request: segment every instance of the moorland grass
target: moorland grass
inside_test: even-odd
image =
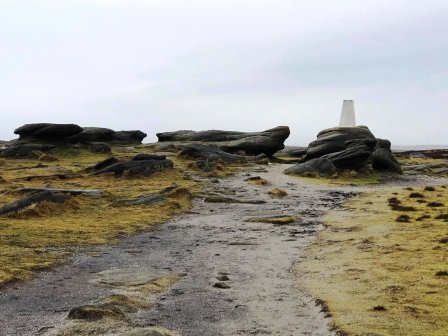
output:
[[[92,153],[81,147],[64,150],[55,150],[50,154],[56,157],[57,161],[43,163],[36,160],[24,160],[2,159],[2,177],[6,180],[1,184],[0,205],[15,201],[25,196],[16,190],[21,187],[39,187],[93,189],[101,189],[104,194],[100,197],[78,196],[71,199],[63,205],[48,203],[33,205],[16,214],[0,216],[0,285],[10,281],[30,279],[33,275],[34,271],[64,262],[74,246],[114,242],[119,236],[133,233],[150,228],[152,225],[164,222],[173,216],[189,209],[191,201],[191,193],[182,192],[169,195],[166,202],[151,205],[129,206],[113,206],[113,201],[120,199],[127,199],[155,193],[175,183],[180,187],[191,190],[197,188],[197,182],[185,178],[184,173],[177,168],[155,173],[149,177],[135,178],[117,178],[109,175],[99,176],[92,176],[85,172],[85,168],[106,158],[107,155]],[[57,174],[75,174],[63,179],[55,177],[49,178],[38,178],[27,181],[28,176],[47,176]],[[122,158],[132,157],[132,154],[117,154]]]
[[[441,219],[448,212],[446,207],[429,207],[411,196],[409,191],[404,189],[393,190],[384,188],[378,191],[370,192],[347,201],[344,209],[330,212],[324,219],[327,228],[319,234],[317,242],[307,249],[304,261],[297,264],[295,268],[300,284],[314,296],[326,304],[334,320],[336,327],[350,335],[402,335],[410,336],[431,335],[448,335],[448,280],[446,276],[441,276],[447,269],[448,244],[446,244],[448,232],[447,223]],[[415,190],[431,201],[448,204],[448,192],[446,188],[437,188],[437,193],[426,191],[422,189]],[[415,208],[415,211],[402,213],[390,207],[388,200],[394,195],[403,206]],[[406,220],[396,220],[401,216],[406,215]]]

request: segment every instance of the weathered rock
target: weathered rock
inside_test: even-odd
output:
[[[106,173],[113,173],[118,176],[122,176],[125,171],[132,176],[148,176],[152,174],[157,171],[160,171],[168,169],[173,168],[173,162],[169,160],[149,160],[135,161],[131,160],[131,161],[120,162],[106,167],[95,172],[93,175],[98,175]]]
[[[318,133],[317,140],[310,143],[306,154],[304,160],[307,161],[311,159],[321,157],[324,155],[339,152],[345,150],[347,141],[359,139],[369,139],[377,141],[375,137],[366,126],[358,126],[356,127],[337,127],[324,130]]]
[[[111,153],[111,149],[109,145],[107,143],[101,142],[93,142],[89,144],[89,149],[93,152],[97,153],[106,154]]]
[[[377,138],[377,144],[376,149],[385,149],[390,152],[391,152],[391,142],[389,140],[385,139],[383,139]]]
[[[115,131],[111,129],[106,128],[94,127],[84,127],[81,132],[75,135],[68,137],[66,141],[73,143],[80,143],[101,142],[109,142],[112,138]]]
[[[36,152],[44,151],[56,148],[56,145],[48,144],[40,144],[36,143],[20,144],[17,143],[4,149],[0,153],[0,157],[19,158],[33,158],[37,157]]]
[[[217,203],[238,204],[264,204],[267,202],[263,200],[245,200],[227,197],[217,196],[208,196],[210,197],[206,197],[204,201],[208,203]]]
[[[159,133],[157,135],[159,142],[200,142],[212,145],[230,153],[234,153],[243,152],[250,155],[264,154],[271,156],[276,152],[284,148],[284,142],[288,137],[290,133],[289,127],[281,126],[261,132],[241,132],[213,130],[197,132],[193,131],[182,131]]]
[[[111,139],[110,142],[114,144],[140,144],[147,135],[147,134],[141,131],[137,130],[133,130],[131,131],[118,131],[113,134]]]
[[[87,168],[86,167],[86,171],[91,172],[95,172],[101,170],[118,162],[119,160],[115,157],[112,156],[102,161],[101,161],[94,165]]]
[[[390,171],[398,173],[402,173],[401,165],[399,163],[395,157],[386,149],[379,149],[374,152],[371,156],[372,163],[372,167],[377,170]]]
[[[15,130],[14,133],[19,135],[21,139],[28,137],[33,137],[38,139],[53,140],[59,140],[79,133],[84,130],[79,126],[74,124],[62,124],[40,123],[36,123],[34,124],[27,124],[20,127]]]
[[[68,194],[74,196],[83,194],[86,195],[94,197],[98,197],[102,195],[102,190],[98,189],[72,189],[50,188],[36,188],[30,187],[28,188],[20,188],[19,191],[24,192],[30,192],[34,193],[39,192],[51,192],[55,194]]]
[[[221,289],[230,289],[231,287],[230,285],[225,282],[219,281],[220,282],[216,282],[213,286],[213,287]]]
[[[275,216],[263,217],[258,217],[246,219],[245,222],[266,223],[278,225],[285,225],[297,222],[297,218],[293,216],[289,215],[273,215]]]
[[[140,154],[135,155],[132,160],[135,161],[154,160],[166,160],[166,156],[165,155],[161,155],[149,154],[140,153]]]
[[[231,163],[242,162],[246,159],[238,155],[228,153],[220,149],[213,146],[206,145],[200,144],[187,144],[181,151],[179,155],[185,159],[193,159],[191,160],[203,159],[209,161],[222,161],[225,163]]]
[[[49,190],[45,191],[39,192],[18,201],[13,202],[0,207],[0,215],[6,214],[11,212],[15,212],[25,208],[31,205],[36,203],[40,203],[44,201],[56,203],[64,203],[70,196],[66,194],[55,193]]]
[[[336,167],[329,159],[325,158],[317,158],[306,162],[297,164],[289,168],[284,171],[285,174],[300,175],[308,174],[310,173],[314,173],[320,176],[331,176],[336,173]]]
[[[364,166],[368,161],[376,144],[376,139],[367,139],[363,140],[351,140],[346,142],[346,149],[341,151],[329,154],[322,156],[322,158],[325,158],[331,161],[337,168],[344,169],[349,169],[356,170]]]
[[[19,142],[24,143],[34,143],[47,142],[59,144],[70,144],[81,143],[85,144],[96,143],[121,144],[140,144],[147,135],[143,132],[138,130],[124,131],[116,131],[107,128],[93,127],[87,127],[83,128],[74,124],[62,124],[38,123],[36,124],[27,124],[16,129],[14,133],[20,135]]]
[[[175,194],[177,192],[186,192],[191,194],[191,192],[187,191],[183,188],[178,187],[175,183],[172,186],[165,188],[157,193],[143,196],[131,199],[123,199],[113,202],[114,205],[150,205],[163,202],[171,195]]]
[[[276,156],[281,157],[300,157],[304,156],[307,152],[308,148],[306,147],[286,146],[284,149],[276,153]]]

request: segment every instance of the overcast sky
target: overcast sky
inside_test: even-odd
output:
[[[377,137],[390,138],[395,145],[428,144],[448,144],[448,0],[339,0],[52,0],[0,0],[0,139],[14,138],[13,130],[24,123],[41,122],[76,123],[82,126],[101,126],[116,129],[140,129],[148,133],[147,141],[155,141],[155,133],[180,129],[223,129],[249,131],[261,130],[280,125],[289,125],[292,132],[288,144],[304,145],[313,140],[319,130],[338,125],[343,99],[354,99],[358,123],[369,126]]]

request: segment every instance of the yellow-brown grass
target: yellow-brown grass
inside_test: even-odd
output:
[[[447,213],[448,192],[446,188],[436,187],[436,191],[413,190],[424,195],[425,201],[444,203],[443,207],[428,207],[426,203],[419,202],[420,198],[410,198],[411,191],[403,189],[396,190],[386,189],[366,194],[346,202],[344,210],[331,212],[325,217],[326,229],[320,234],[316,243],[308,248],[306,252],[307,259],[297,264],[295,268],[300,284],[316,297],[325,302],[333,316],[336,326],[351,335],[404,335],[408,336],[433,335],[448,335],[448,277],[444,275],[448,268],[447,258],[448,252],[448,227],[443,215]],[[407,212],[392,210],[387,199],[396,197],[402,206],[413,207],[417,210]],[[397,217],[406,214],[409,218],[409,222],[397,222]]]
[[[269,193],[270,196],[276,198],[282,198],[288,195],[286,191],[284,189],[278,188],[272,189]]]
[[[63,205],[44,202],[27,208],[18,213],[0,217],[0,285],[8,281],[28,279],[33,275],[33,271],[63,262],[71,246],[108,243],[125,234],[131,234],[167,220],[174,215],[189,209],[191,201],[191,193],[197,186],[196,182],[185,179],[183,173],[176,168],[156,173],[151,176],[142,178],[117,178],[110,176],[91,176],[84,172],[85,168],[107,157],[100,154],[93,154],[81,148],[64,151],[55,151],[51,154],[57,156],[58,161],[42,164],[35,160],[3,160],[3,175],[7,181],[1,186],[6,192],[0,195],[0,206],[19,199],[24,196],[14,191],[17,187],[83,188],[104,190],[103,196],[97,198],[85,196],[78,196],[69,200]],[[118,207],[110,205],[114,200],[132,198],[155,193],[171,185],[175,183],[182,188],[169,195],[166,202],[152,205]],[[64,179],[55,178],[26,181],[24,177],[32,175],[50,175],[62,172],[75,172],[81,175]]]

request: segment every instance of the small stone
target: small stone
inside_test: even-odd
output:
[[[213,287],[221,289],[227,289],[232,288],[225,282],[216,282],[213,286]]]
[[[226,275],[218,275],[216,278],[217,280],[222,281],[228,281],[231,279]]]

